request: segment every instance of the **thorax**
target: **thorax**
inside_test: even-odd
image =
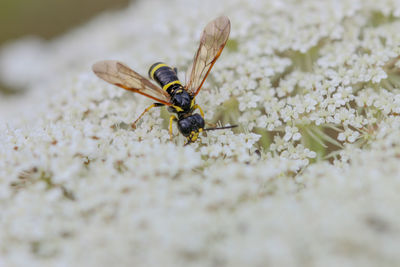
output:
[[[171,97],[171,101],[174,106],[181,108],[181,110],[176,110],[173,106],[169,108],[169,112],[173,112],[178,114],[178,116],[190,115],[192,112],[195,102],[193,98],[181,85],[176,85],[178,86],[173,86],[169,92],[167,93],[169,93]]]

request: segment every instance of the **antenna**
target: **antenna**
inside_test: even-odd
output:
[[[228,129],[238,127],[238,125],[232,125],[232,126],[216,127],[203,129],[203,131],[219,130],[224,129]]]

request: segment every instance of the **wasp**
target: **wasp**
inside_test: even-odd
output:
[[[186,145],[197,140],[199,135],[202,131],[233,128],[237,125],[215,128],[205,128],[204,113],[200,106],[195,103],[195,98],[200,91],[211,69],[220,55],[228,39],[230,32],[230,20],[225,16],[221,16],[208,23],[204,29],[200,39],[200,43],[191,65],[186,72],[186,84],[182,85],[177,76],[177,69],[173,68],[162,62],[157,62],[150,67],[148,74],[150,79],[156,82],[160,86],[157,86],[147,79],[131,69],[126,65],[118,61],[110,60],[101,61],[94,64],[92,68],[94,73],[102,79],[112,84],[127,90],[143,95],[156,101],[144,110],[138,118],[133,122],[132,127],[135,128],[137,123],[147,111],[155,107],[168,106],[168,111],[172,113],[169,122],[169,133],[172,140],[172,126],[174,121],[177,121],[178,131],[188,139]],[[200,114],[193,112],[198,109]]]

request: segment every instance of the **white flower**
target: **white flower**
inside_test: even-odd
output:
[[[348,128],[343,132],[339,133],[338,138],[339,141],[346,141],[346,140],[350,142],[351,143],[355,142],[360,135],[361,134],[357,131],[354,131]]]
[[[285,129],[285,134],[283,138],[286,142],[292,139],[295,141],[299,140],[301,138],[301,134],[298,132],[298,128],[296,127],[292,127],[286,126]]]
[[[247,92],[246,94],[240,97],[238,97],[239,105],[239,110],[242,111],[247,110],[245,109],[253,108],[257,107],[258,100],[259,102],[261,98],[253,93],[251,92]]]
[[[394,266],[400,265],[396,227],[399,223],[400,153],[400,67],[399,2],[392,0],[261,1],[215,0],[135,1],[123,10],[105,14],[73,31],[49,41],[25,38],[0,49],[0,76],[8,85],[28,89],[24,93],[0,97],[0,238],[0,266],[265,266],[298,266],[305,262],[335,266],[344,262],[350,266],[380,266],[385,258]],[[187,141],[174,121],[172,141],[168,130],[170,113],[164,106],[150,110],[133,129],[130,125],[154,100],[105,83],[93,74],[89,66],[102,59],[119,59],[145,77],[153,62],[161,61],[178,68],[178,76],[184,84],[186,70],[192,61],[204,25],[220,14],[229,16],[231,23],[230,39],[195,100],[205,113],[205,128],[196,141],[185,146]],[[363,257],[331,248],[342,248],[343,244]],[[239,126],[231,129],[205,130],[210,128],[225,126],[231,123]]]

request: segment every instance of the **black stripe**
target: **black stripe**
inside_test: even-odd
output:
[[[176,81],[178,81],[178,78],[175,72],[171,67],[167,66],[163,66],[159,68],[154,72],[154,80],[162,87],[167,84]],[[149,72],[150,74],[154,67],[161,63],[156,63],[151,67]]]

